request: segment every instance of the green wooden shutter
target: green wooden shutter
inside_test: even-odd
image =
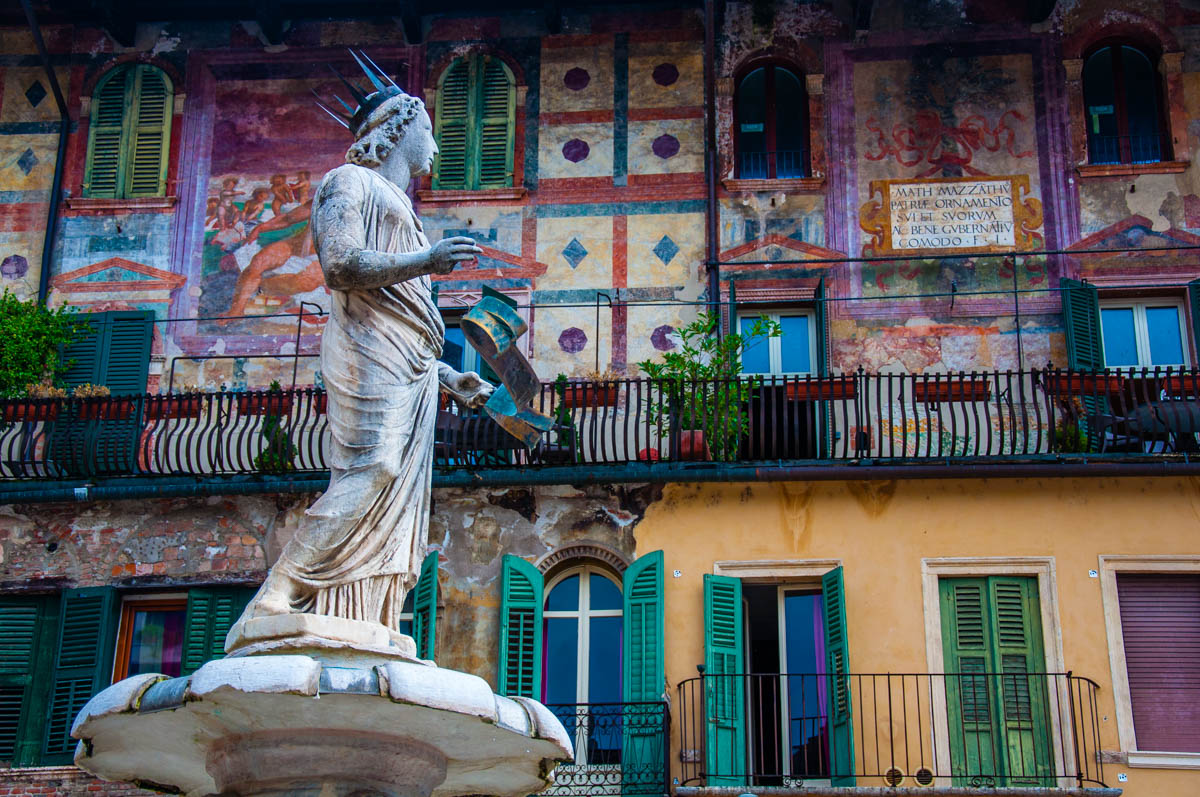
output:
[[[436,651],[436,631],[438,588],[439,554],[435,551],[430,551],[422,565],[419,577],[414,589],[413,614],[413,634],[417,647],[417,656],[422,659],[434,660]]]
[[[1044,659],[1036,578],[1017,578],[992,577],[990,581],[993,617],[995,659],[994,672],[1000,673],[998,706],[1002,709],[1002,741],[1008,786],[1046,785],[1053,774],[1054,753],[1048,730],[1048,701]]]
[[[1104,370],[1105,364],[1097,287],[1081,281],[1062,278],[1060,283],[1069,368],[1079,370]]]
[[[119,605],[117,593],[109,587],[64,590],[62,597],[61,615],[47,716],[42,763],[46,765],[71,764],[76,743],[70,736],[71,725],[79,712],[90,698],[111,683]]]
[[[255,592],[253,589],[237,587],[218,587],[214,588],[192,588],[188,593],[181,671],[182,675],[191,674],[208,661],[223,657],[226,638],[230,630]]]
[[[464,189],[468,187],[468,153],[469,125],[471,118],[471,62],[463,57],[455,60],[443,75],[437,98],[435,133],[439,151],[431,185],[435,189]]]
[[[145,393],[146,389],[151,349],[154,315],[152,311],[111,311],[106,313],[107,321],[102,357],[102,384],[107,385],[114,396]]]
[[[623,700],[628,704],[662,702],[665,688],[663,604],[664,568],[662,551],[654,551],[638,558],[625,572],[623,578]],[[623,725],[622,764],[623,794],[645,794],[660,791],[665,780],[665,731],[660,710],[651,705],[627,706]]]
[[[102,356],[104,342],[107,335],[107,313],[80,314],[77,320],[82,322],[74,339],[61,350],[58,361],[65,367],[61,379],[68,388],[87,383],[95,384],[101,381]]]
[[[42,597],[6,597],[0,599],[0,671],[0,766],[33,766],[39,763],[45,715],[46,680],[37,678],[52,665],[55,637],[52,631],[57,619],[53,608],[57,601]]]
[[[125,145],[127,169],[125,195],[129,197],[165,196],[173,100],[173,95],[166,75],[156,67],[142,65],[136,68],[130,108],[132,115],[128,128],[129,139]]]
[[[998,718],[994,712],[991,686],[987,677],[979,674],[991,672],[991,635],[987,597],[987,580],[983,578],[940,579],[939,584],[951,755],[951,769],[957,785],[969,785],[974,777],[995,777],[1000,771],[996,747]]]
[[[490,56],[483,56],[479,86],[478,158],[478,188],[511,187],[513,175],[513,140],[515,109],[514,82],[507,68],[500,59]]]
[[[501,694],[522,696],[540,699],[542,671],[542,606],[543,576],[533,565],[517,556],[507,554],[503,557],[502,570],[498,690]]]
[[[128,112],[129,93],[125,90],[133,71],[128,67],[117,67],[101,80],[92,98],[87,159],[83,189],[84,196],[102,198],[117,198],[123,186],[125,163],[122,145],[125,124]]]
[[[1193,339],[1193,350],[1195,354],[1193,361],[1193,368],[1200,368],[1200,279],[1188,283],[1187,287]]]
[[[707,574],[704,578],[705,662],[706,670],[704,675],[706,728],[706,785],[711,786],[748,786],[746,771],[746,748],[747,736],[744,693],[743,618],[741,581],[736,578]]]
[[[855,786],[855,766],[853,724],[853,694],[849,665],[843,570],[840,565],[822,576],[822,592],[825,634],[826,672],[829,680],[828,697],[831,782],[832,786]]]

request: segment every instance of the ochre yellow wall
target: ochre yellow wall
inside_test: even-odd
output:
[[[1194,554],[1200,552],[1200,480],[1189,478],[1131,478],[1123,479],[1038,479],[670,485],[637,528],[638,554],[660,549],[665,553],[666,672],[673,701],[679,681],[696,676],[696,665],[703,661],[702,577],[720,560],[839,559],[843,561],[851,672],[928,672],[920,560],[931,557],[1053,556],[1065,667],[1100,683],[1099,705],[1103,750],[1119,750],[1099,578],[1089,578],[1101,554]],[[1125,788],[1127,796],[1200,794],[1200,772],[1135,768],[1119,764],[1105,764],[1107,784]],[[1128,773],[1128,783],[1117,783],[1118,772]]]

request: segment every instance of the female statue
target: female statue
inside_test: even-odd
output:
[[[412,588],[425,552],[429,513],[434,433],[439,387],[465,406],[482,406],[493,390],[476,372],[459,373],[440,361],[445,328],[431,294],[430,274],[445,274],[482,252],[469,237],[453,237],[430,246],[405,191],[411,178],[429,173],[438,150],[425,106],[358,60],[377,90],[366,95],[347,83],[360,105],[347,124],[356,137],[343,165],[328,173],[315,193],[310,224],[315,248],[333,299],[331,317],[322,335],[321,368],[328,395],[328,417],[332,440],[331,479],[328,489],[309,510],[230,636],[228,650],[251,618],[300,612],[373,622],[395,630],[406,592]]]

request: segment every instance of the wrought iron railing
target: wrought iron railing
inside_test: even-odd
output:
[[[939,674],[765,674],[703,675],[679,683],[681,784],[732,787],[809,785],[950,787],[957,786],[978,788],[1103,786],[1096,682],[1068,673],[971,673]]]
[[[559,765],[554,771],[554,785],[542,794],[559,796],[595,797],[601,795],[669,795],[669,706],[664,702],[634,702],[628,703],[552,704],[547,707],[559,718],[574,743],[575,759],[573,763]]]
[[[777,150],[739,153],[737,176],[742,179],[785,179],[807,177],[809,168],[809,154],[807,150]]]
[[[434,465],[444,470],[702,462],[767,464],[962,463],[1188,459],[1200,449],[1200,370],[1166,368],[1092,372],[1056,370],[961,372],[917,375],[855,373],[825,377],[755,377],[709,380],[626,379],[545,386],[534,407],[554,419],[555,425],[528,448],[481,411],[438,411]],[[151,395],[80,399],[9,399],[0,401],[0,479],[58,479],[148,475],[198,476],[202,475],[317,473],[329,469],[325,393],[314,389]]]
[[[1132,164],[1155,163],[1163,160],[1166,151],[1162,136],[1158,134],[1144,135],[1110,135],[1090,134],[1088,138],[1089,164]]]

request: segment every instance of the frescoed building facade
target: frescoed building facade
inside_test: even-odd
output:
[[[906,792],[1190,795],[1200,788],[1200,482],[1194,454],[1200,429],[1200,174],[1192,160],[1200,115],[1200,13],[1187,2],[707,2],[403,5],[393,18],[364,5],[161,8],[45,2],[0,17],[0,283],[21,297],[92,314],[64,382],[108,385],[111,400],[0,400],[0,638],[0,794],[142,793],[75,770],[70,721],[92,692],[137,671],[184,676],[221,652],[225,632],[328,478],[319,343],[330,300],[310,239],[307,213],[324,173],[343,162],[350,136],[318,107],[359,79],[354,47],[427,104],[441,152],[433,173],[410,189],[429,240],[468,234],[485,254],[435,282],[452,366],[482,367],[457,324],[484,294],[512,302],[529,327],[518,343],[546,385],[539,403],[559,424],[531,451],[445,405],[440,415],[429,554],[406,621],[423,656],[552,705],[576,738],[577,762],[560,770],[553,794],[818,794],[868,788]],[[781,332],[743,352],[741,389],[722,376],[673,386],[647,379],[644,363],[687,352],[681,334],[706,313],[723,336],[743,334],[765,315]]]

